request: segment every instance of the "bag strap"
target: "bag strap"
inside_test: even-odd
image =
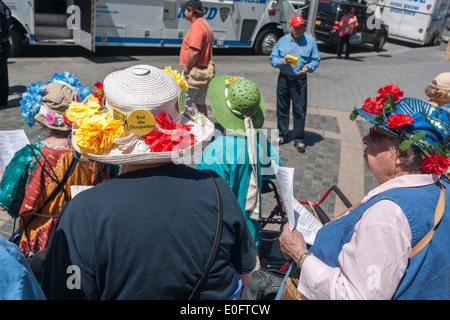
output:
[[[209,31],[208,26],[201,20],[198,21],[203,24],[205,28],[208,35],[208,37],[210,44],[210,61],[213,61],[213,52],[212,54],[213,38],[212,40],[211,35]]]
[[[79,161],[74,156],[68,170],[61,181],[59,181],[56,175],[51,166],[50,167],[55,177],[54,177],[46,170],[44,165],[37,160],[37,162],[40,164],[43,170],[51,179],[57,183],[57,186],[52,193],[49,198],[45,201],[43,206],[33,214],[42,216],[51,217],[55,217],[58,215],[42,215],[37,212],[43,208],[51,201],[52,201],[61,190],[64,192],[66,200],[68,196],[64,186],[70,176],[73,172],[78,162]],[[36,154],[32,146],[33,145],[28,145],[32,151],[36,159],[38,159]],[[40,152],[44,160],[50,165],[50,164],[44,154],[38,149]]]
[[[191,293],[188,300],[192,300],[194,295],[202,283],[205,279],[215,259],[218,249],[222,235],[222,226],[223,214],[222,201],[218,187],[216,182],[210,172],[203,170],[209,177],[212,182],[213,182],[216,193],[218,205],[218,218],[215,237],[212,251],[211,252],[209,258],[202,275]]]
[[[413,257],[423,249],[431,240],[434,234],[434,232],[437,226],[441,220],[444,212],[445,206],[445,189],[441,181],[439,181],[440,185],[440,195],[438,203],[435,212],[434,225],[433,227],[424,238],[412,248],[412,252],[410,258],[410,259]]]
[[[202,20],[198,20],[199,23],[202,23],[206,30],[208,37],[208,38],[210,42],[210,61],[213,61],[213,52],[212,54],[213,39],[211,39],[211,35],[209,31],[208,27]],[[187,36],[188,38],[188,42],[190,39],[190,34],[191,30],[189,29]]]

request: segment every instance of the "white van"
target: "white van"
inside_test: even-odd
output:
[[[381,11],[381,19],[389,28],[389,38],[395,39],[422,45],[436,45],[442,35],[448,10],[450,4],[450,0],[379,0],[378,5]]]

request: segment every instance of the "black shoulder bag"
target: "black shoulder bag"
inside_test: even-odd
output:
[[[209,171],[203,170],[209,177],[213,183],[216,193],[218,204],[218,218],[216,230],[216,233],[212,250],[210,254],[209,259],[202,274],[202,275],[191,293],[188,300],[192,300],[194,295],[201,285],[206,278],[211,267],[215,259],[219,246],[222,235],[223,210],[222,205],[222,201],[219,190],[217,184]]]

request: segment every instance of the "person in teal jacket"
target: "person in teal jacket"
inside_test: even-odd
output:
[[[274,179],[275,175],[271,166],[271,160],[275,161],[278,165],[282,165],[279,155],[268,139],[262,128],[265,116],[265,105],[264,100],[257,85],[250,80],[225,75],[216,77],[212,81],[209,88],[211,108],[217,120],[226,130],[226,134],[218,137],[210,143],[203,153],[201,160],[197,165],[197,170],[209,169],[214,171],[224,178],[232,189],[243,211],[245,218],[256,244],[259,246],[261,225],[258,220],[261,210],[261,187],[263,179]]]

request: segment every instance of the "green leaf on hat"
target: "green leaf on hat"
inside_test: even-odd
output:
[[[411,147],[411,146],[414,141],[411,139],[407,140],[405,140],[400,143],[399,148],[399,149],[404,150],[406,150]]]
[[[384,112],[374,117],[372,117],[372,121],[373,120],[376,122],[381,122],[385,117]]]
[[[354,106],[354,110],[351,112],[350,116],[350,120],[353,121],[357,118],[359,114],[358,113],[356,110],[358,109],[355,107]]]
[[[402,141],[399,146],[400,149],[403,150],[407,150],[413,143],[418,142],[422,139],[427,135],[427,133],[423,131],[419,131],[410,138],[410,139]]]
[[[416,133],[413,137],[414,142],[418,142],[426,136],[428,134],[424,131],[420,131]]]

